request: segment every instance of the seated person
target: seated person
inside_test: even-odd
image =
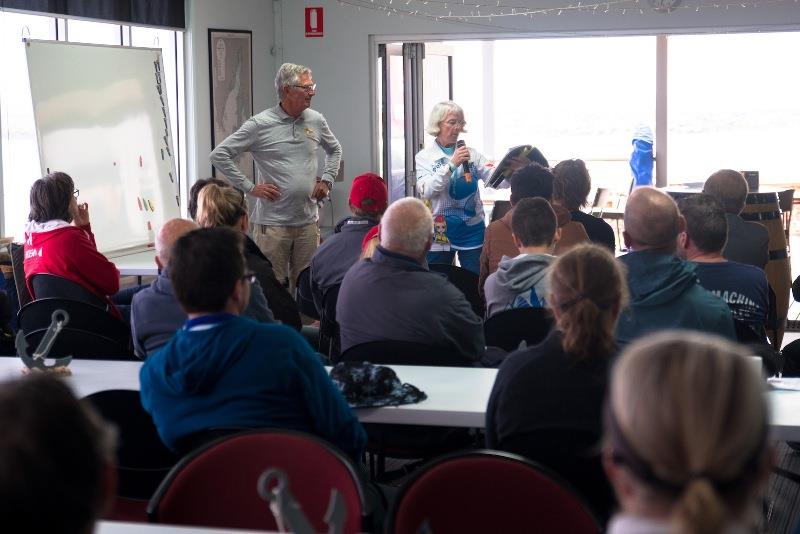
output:
[[[679,213],[675,201],[665,193],[650,187],[639,187],[632,192],[625,207],[623,239],[626,246],[631,252],[618,258],[627,267],[627,279],[630,296],[630,305],[621,315],[616,332],[618,343],[622,345],[651,332],[671,328],[707,331],[735,340],[736,336],[730,311],[725,301],[699,286],[693,265],[676,257],[678,235],[685,230],[685,220]]]
[[[202,227],[226,226],[241,232],[244,237],[244,252],[248,270],[255,274],[275,319],[297,330],[301,329],[301,321],[297,305],[287,290],[277,279],[270,263],[253,240],[247,234],[249,227],[249,218],[247,212],[247,206],[243,193],[229,186],[220,187],[213,183],[210,183],[198,191],[196,221]]]
[[[348,270],[341,285],[336,310],[343,352],[355,345],[380,340],[406,341],[438,346],[459,353],[465,357],[477,361],[485,351],[482,320],[473,311],[463,294],[442,275],[428,270],[426,256],[432,241],[433,220],[430,210],[417,198],[405,198],[395,202],[388,208],[381,221],[380,244],[369,259],[357,262]]]
[[[702,192],[710,195],[719,201],[725,211],[728,228],[726,245],[723,251],[723,257],[730,261],[752,265],[764,269],[769,259],[769,234],[767,229],[759,223],[742,220],[740,215],[745,206],[748,193],[748,185],[744,177],[740,172],[729,169],[724,169],[716,172],[707,179]]]
[[[555,328],[541,344],[510,353],[499,368],[486,411],[486,446],[519,454],[544,463],[572,482],[602,514],[610,511],[611,492],[604,480],[599,457],[588,463],[579,462],[601,437],[601,412],[612,358],[616,351],[614,332],[618,316],[628,299],[624,271],[608,250],[596,245],[579,245],[557,259],[550,268],[550,286],[549,299],[556,324]],[[542,439],[549,432],[564,435],[562,439],[554,437],[545,444]]]
[[[613,254],[616,249],[616,241],[614,232],[611,226],[603,219],[583,212],[579,209],[588,205],[588,196],[591,190],[591,179],[583,159],[570,159],[562,161],[555,166],[552,171],[555,178],[554,187],[554,198],[556,202],[569,210],[572,220],[583,225],[589,238],[592,242],[606,246]]]
[[[486,278],[495,271],[503,256],[512,257],[519,253],[512,237],[511,220],[515,204],[524,198],[542,197],[552,204],[553,196],[554,178],[550,170],[536,163],[532,163],[514,172],[510,179],[511,192],[510,201],[512,209],[500,219],[490,223],[486,229],[484,243],[480,258],[479,291],[482,295]],[[565,252],[575,245],[589,240],[585,230],[581,224],[572,221],[567,209],[558,205],[553,205],[561,232],[561,236],[554,250],[555,256]]]
[[[155,243],[156,253],[155,261],[159,269],[159,274],[151,284],[133,297],[131,309],[131,328],[135,354],[143,359],[160,348],[168,342],[188,318],[176,299],[170,276],[170,259],[171,249],[175,241],[183,235],[198,228],[197,224],[192,221],[177,218],[167,221],[158,232]],[[257,279],[252,284],[249,301],[243,315],[260,322],[271,323],[274,319]]]
[[[349,198],[349,207],[353,216],[344,219],[336,225],[335,233],[326,239],[315,252],[310,264],[310,274],[311,290],[319,318],[322,316],[322,303],[325,292],[331,287],[341,283],[347,270],[358,260],[361,250],[361,243],[367,233],[378,224],[383,213],[387,209],[388,195],[386,185],[381,177],[372,173],[356,176],[353,182]]]
[[[216,178],[205,178],[203,179],[199,179],[194,183],[190,189],[187,207],[188,215],[193,221],[197,221],[197,204],[200,191],[206,186],[212,184],[216,185],[219,187],[230,187],[230,183],[224,180]]]
[[[122,316],[109,297],[119,291],[119,272],[115,265],[97,250],[91,227],[87,203],[77,204],[78,192],[70,175],[62,172],[54,172],[35,181],[31,188],[29,223],[25,231],[24,266],[26,285],[32,296],[37,298],[30,279],[36,274],[49,274],[59,276],[77,284],[106,301],[109,309],[118,319]]]
[[[695,272],[701,285],[726,302],[730,309],[734,320],[748,327],[756,337],[762,340],[766,337],[764,328],[769,307],[769,287],[764,270],[753,266],[725,260],[722,252],[725,244],[727,231],[726,215],[718,201],[708,194],[698,194],[679,199],[678,206],[682,215],[686,221],[686,228],[679,238],[679,255],[686,260],[695,263]]]
[[[47,373],[35,373],[0,384],[0,425],[3,429],[3,436],[0,440],[0,463],[3,472],[0,478],[0,507],[3,533],[55,534],[87,534],[93,532],[96,521],[109,510],[114,499],[116,482],[115,453],[115,434],[89,406],[78,401],[68,385]]]
[[[523,198],[514,208],[512,219],[512,237],[518,248],[520,254],[510,258],[505,256],[500,260],[497,271],[488,276],[485,283],[486,311],[487,317],[509,309],[530,307],[539,308],[546,307],[548,285],[547,274],[549,266],[555,258],[550,254],[560,235],[555,214],[550,204],[542,198]]]
[[[177,299],[188,316],[187,322],[164,347],[145,360],[140,372],[142,406],[151,414],[163,442],[174,450],[185,452],[219,435],[220,429],[271,427],[309,432],[333,443],[355,459],[359,459],[367,440],[364,430],[309,345],[296,331],[283,325],[258,323],[239,315],[249,300],[251,275],[246,274],[242,233],[226,227],[198,229],[180,237],[173,246],[170,258],[170,277]]]
[[[613,367],[606,413],[603,462],[610,481],[616,492],[621,509],[606,529],[609,534],[678,532],[685,533],[705,532],[712,533],[757,532],[756,520],[762,501],[760,495],[770,475],[773,455],[768,436],[768,409],[763,380],[750,364],[747,350],[718,337],[692,332],[667,332],[641,340],[630,346]]]

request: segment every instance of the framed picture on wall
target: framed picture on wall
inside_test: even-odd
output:
[[[211,145],[212,149],[234,132],[248,119],[253,115],[252,50],[252,32],[239,30],[208,29],[211,115]],[[255,172],[253,158],[248,152],[236,159],[238,167],[251,181],[255,183]],[[212,174],[216,177],[216,169],[212,168]]]

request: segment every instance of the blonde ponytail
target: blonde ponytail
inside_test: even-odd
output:
[[[711,482],[705,478],[697,478],[690,481],[679,498],[672,515],[671,530],[676,534],[720,534],[724,529],[728,520],[727,509]]]

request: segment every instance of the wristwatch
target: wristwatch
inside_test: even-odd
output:
[[[448,161],[448,166],[451,173],[455,171],[457,167],[457,166],[452,163],[452,161],[450,161],[449,163]]]

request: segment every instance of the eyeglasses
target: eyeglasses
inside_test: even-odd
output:
[[[293,85],[291,86],[297,88],[301,89],[307,93],[314,92],[316,91],[317,86],[316,82],[312,84],[304,85]]]
[[[245,273],[241,278],[241,280],[248,282],[251,284],[255,283],[256,279],[257,278],[255,273],[249,272],[251,273]]]
[[[451,119],[452,120],[443,121],[444,123],[445,124],[451,127],[460,126],[462,127],[466,125],[466,121],[461,120],[457,120]]]
[[[75,198],[79,197],[79,189],[75,188],[73,194]]]

